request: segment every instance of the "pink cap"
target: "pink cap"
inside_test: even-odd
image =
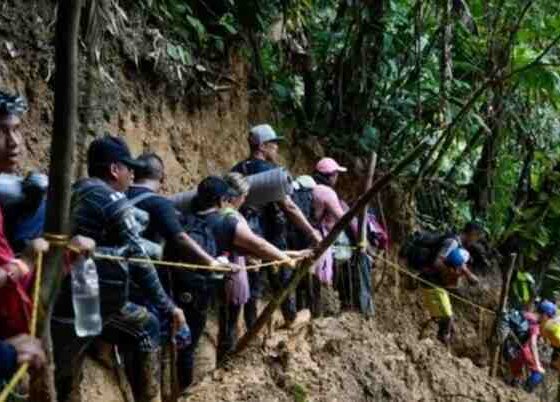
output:
[[[340,166],[334,159],[330,158],[322,158],[316,165],[315,169],[319,172],[325,174],[331,174],[337,172],[346,172],[347,168]]]

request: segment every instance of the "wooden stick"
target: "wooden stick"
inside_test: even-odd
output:
[[[502,315],[501,313],[505,313],[507,306],[509,291],[511,280],[515,266],[516,262],[517,254],[513,253],[510,256],[510,262],[508,270],[506,275],[505,280],[502,285],[500,297],[500,304],[497,313],[496,318],[493,329],[493,334],[496,335],[499,320]],[[490,374],[491,377],[496,377],[497,373],[501,348],[501,343],[494,340],[491,354],[492,358],[492,362]]]
[[[281,304],[297,287],[299,283],[313,265],[334,242],[342,231],[349,225],[351,221],[365,206],[373,197],[376,193],[384,187],[413,162],[428,148],[427,142],[422,142],[395,167],[395,168],[375,182],[370,189],[370,190],[361,196],[353,207],[341,218],[323,241],[318,246],[312,259],[304,261],[301,267],[296,271],[288,286],[284,289],[272,300],[271,300],[257,320],[254,326],[240,340],[236,349],[236,353],[242,352],[257,335],[270,319],[275,311]]]
[[[69,218],[75,137],[77,129],[78,81],[78,34],[82,0],[60,0],[58,4],[55,44],[55,62],[56,68],[55,79],[54,120],[50,157],[48,198],[45,227],[45,233],[62,234],[69,234]],[[64,249],[53,246],[47,255],[42,285],[37,326],[37,333],[43,337],[50,362],[43,372],[33,377],[30,400],[57,401],[54,383],[54,367],[52,359],[52,343],[50,337],[50,323],[51,311],[62,280]]]
[[[367,234],[367,215],[369,207],[369,201],[364,207],[360,217],[360,247],[362,252],[365,252],[366,248]],[[364,189],[364,193],[370,190],[372,186],[375,172],[377,160],[377,155],[374,151],[371,156],[369,165],[368,174],[365,184]]]

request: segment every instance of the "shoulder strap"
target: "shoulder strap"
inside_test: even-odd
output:
[[[134,206],[145,200],[149,198],[158,196],[159,195],[155,193],[150,191],[149,192],[145,192],[138,195],[129,200],[129,205]]]

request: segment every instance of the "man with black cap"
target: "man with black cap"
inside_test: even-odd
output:
[[[288,195],[284,200],[274,203],[270,203],[261,208],[243,207],[241,211],[248,221],[252,229],[281,250],[287,250],[287,226],[286,217],[315,243],[321,242],[321,235],[308,221],[302,212]],[[234,166],[232,171],[240,173],[246,176],[252,175],[278,168],[278,142],[282,140],[269,124],[261,124],[250,129],[249,136],[250,157]],[[250,272],[249,277],[251,296],[245,307],[245,316],[247,327],[252,327],[256,321],[257,315],[257,301],[261,296],[263,285],[263,280],[261,272]],[[291,278],[291,270],[285,269],[280,269],[277,275],[269,269],[269,279],[273,290],[277,291],[286,286]],[[281,306],[284,319],[290,325],[297,317],[297,311],[294,297],[290,296]]]
[[[159,365],[158,352],[160,344],[159,321],[147,309],[131,302],[126,297],[130,279],[142,291],[147,300],[159,310],[167,313],[177,328],[185,324],[184,314],[165,293],[154,267],[151,263],[138,264],[120,263],[96,260],[100,281],[101,311],[104,324],[101,338],[112,344],[117,344],[126,351],[134,352],[135,364],[128,367],[135,400],[145,402],[161,401],[158,371]],[[87,162],[89,178],[81,180],[74,185],[72,200],[72,232],[93,238],[106,253],[113,251],[118,254],[125,250],[126,256],[146,258],[139,235],[135,229],[134,209],[124,194],[133,181],[133,169],[141,167],[141,163],[132,158],[129,148],[122,139],[108,134],[93,141],[88,150]],[[55,307],[53,322],[55,357],[57,364],[57,387],[63,401],[71,389],[72,378],[80,368],[83,348],[88,341],[71,336],[73,328],[68,319],[72,317],[69,279],[68,277]]]

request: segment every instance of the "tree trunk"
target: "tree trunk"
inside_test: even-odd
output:
[[[58,235],[69,235],[69,214],[73,165],[73,155],[77,122],[77,106],[78,32],[82,0],[59,0],[56,28],[55,57],[56,70],[55,77],[55,96],[54,123],[51,146],[48,199],[45,228],[45,237],[49,240],[49,234]],[[52,358],[52,345],[50,338],[50,320],[53,303],[57,295],[62,278],[64,248],[55,246],[47,253],[41,292],[37,328],[37,333],[42,336],[47,350]],[[37,401],[56,401],[56,391],[54,387],[54,367],[51,359],[46,369],[33,378],[30,400]]]

